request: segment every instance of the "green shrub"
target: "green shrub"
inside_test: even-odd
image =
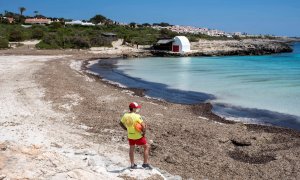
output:
[[[64,43],[60,37],[58,37],[58,35],[54,33],[50,33],[48,34],[43,37],[41,42],[36,45],[37,48],[42,49],[59,49],[64,47]]]
[[[188,36],[189,41],[192,42],[198,42],[199,40],[199,38],[195,36]]]
[[[9,20],[7,19],[2,19],[1,18],[0,23],[5,24],[10,24]]]
[[[13,29],[9,34],[9,41],[13,41],[18,42],[23,40],[24,38],[23,32],[21,30],[17,29]]]
[[[69,39],[70,45],[73,48],[79,49],[83,49],[90,48],[90,44],[88,40],[82,37],[72,37]]]
[[[58,29],[63,27],[63,24],[60,22],[54,22],[50,24],[49,27],[53,29]]]
[[[40,43],[36,45],[37,48],[42,49],[66,49],[70,48],[79,49],[83,49],[90,48],[90,45],[89,40],[83,37],[79,36],[67,36],[57,33],[50,33],[46,35],[45,35]]]
[[[172,31],[167,29],[161,29],[160,32],[162,38],[167,38],[165,37],[172,38],[176,36],[178,36],[178,33]]]
[[[234,35],[232,36],[234,40],[241,40],[242,38],[240,36]]]
[[[47,44],[55,44],[59,45],[60,43],[60,38],[56,35],[58,34],[52,33],[50,33],[46,35],[42,40]]]
[[[91,46],[95,47],[99,47],[103,46],[108,47],[112,47],[112,40],[109,39],[111,38],[107,38],[102,36],[96,36],[92,38],[91,38],[90,42]]]
[[[0,49],[8,48],[9,46],[9,41],[7,39],[0,37]]]
[[[32,31],[32,33],[31,38],[34,39],[42,39],[42,38],[44,35],[44,30],[40,28],[34,28]]]
[[[40,42],[37,44],[36,43],[36,48],[41,49],[59,49],[61,48],[57,45],[55,44],[48,44],[42,41]]]

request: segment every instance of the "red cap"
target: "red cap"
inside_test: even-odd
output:
[[[134,102],[133,102],[131,104],[130,102],[129,108],[141,108],[140,104],[139,106],[138,103]]]

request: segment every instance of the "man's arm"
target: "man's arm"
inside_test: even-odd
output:
[[[145,136],[146,132],[146,125],[143,121],[141,124],[143,128],[142,129],[142,135]]]
[[[120,121],[119,125],[125,130],[127,130],[127,129],[124,124]]]

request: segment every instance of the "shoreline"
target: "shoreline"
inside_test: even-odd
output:
[[[81,68],[85,73],[87,75],[91,75],[91,76],[99,78],[100,81],[118,88],[121,90],[127,90],[132,91],[134,95],[145,98],[160,101],[167,103],[173,103],[183,105],[195,106],[200,105],[204,105],[209,107],[208,114],[211,114],[212,114],[216,122],[227,123],[227,124],[242,123],[246,125],[249,124],[250,126],[254,125],[272,127],[276,128],[289,129],[295,131],[300,132],[300,127],[292,127],[292,125],[287,126],[281,121],[268,124],[265,122],[250,122],[242,121],[243,117],[237,117],[235,118],[241,120],[231,120],[226,117],[222,117],[213,112],[213,105],[209,102],[204,102],[208,100],[212,100],[216,97],[213,94],[199,93],[200,98],[205,98],[201,100],[200,99],[194,102],[185,103],[177,101],[171,101],[166,97],[155,97],[144,94],[148,89],[136,88],[124,86],[120,84],[120,82],[112,80],[107,79],[101,75],[93,72],[87,67],[91,61],[99,61],[91,66],[95,65],[99,65],[101,69],[106,68],[110,71],[114,69],[116,68],[115,61],[122,60],[125,59],[120,57],[118,58],[115,57],[110,59],[109,58],[101,59],[93,59],[85,60],[81,67]],[[260,111],[260,114],[264,114],[272,113],[273,118],[277,118],[274,116],[280,116],[283,118],[297,118],[292,115],[269,111],[270,110],[264,110],[256,109],[256,111]],[[130,77],[129,78],[135,81],[142,81],[142,83],[146,83],[151,85],[158,83],[150,83],[146,81]],[[245,111],[250,111],[253,109],[249,108],[235,107]],[[184,93],[189,93],[184,91],[179,91],[175,93],[181,94]],[[226,104],[218,104],[219,109],[222,106],[226,107]],[[170,93],[178,90],[169,89]],[[105,63],[100,65],[100,60]],[[114,74],[119,74],[113,70]],[[208,119],[209,118],[213,117],[209,115]],[[123,74],[121,75],[127,77],[127,76]],[[231,107],[235,108],[232,105]],[[124,60],[128,60],[127,58]]]
[[[260,145],[254,142],[267,134],[271,134],[277,137],[291,136],[291,138],[300,138],[300,132],[295,130],[281,127],[270,126],[255,124],[247,124],[240,122],[226,120],[212,113],[211,108],[213,107],[208,103],[204,104],[188,105],[176,104],[154,99],[149,99],[145,97],[139,97],[140,101],[137,102],[149,102],[167,107],[172,106],[183,108],[185,112],[185,114],[190,112],[192,117],[194,117],[199,120],[199,117],[202,122],[208,122],[220,127],[225,126],[230,129],[236,129],[233,131],[229,130],[232,134],[229,136],[224,134],[224,129],[220,130],[221,134],[225,135],[223,138],[217,138],[218,142],[226,146],[232,143],[234,147],[228,147],[223,150],[228,151],[227,155],[236,161],[242,162],[241,167],[244,167],[245,163],[249,164],[249,166],[256,165],[259,169],[274,161],[278,162],[277,160],[282,159],[275,156],[269,155],[262,152],[255,150],[254,151],[250,150],[252,146],[259,148]],[[195,176],[187,172],[186,169],[178,169],[178,165],[183,165],[182,160],[178,160],[171,157],[162,155],[157,157],[163,158],[162,163],[154,163],[172,173],[177,172],[182,172],[178,174],[185,178],[190,177],[221,177],[219,176],[210,175],[204,176]],[[135,92],[135,89],[120,87],[115,84],[111,84],[100,77],[92,74],[87,73],[86,75],[92,78],[94,78],[102,84],[103,83],[109,87],[116,88],[119,92],[130,91]],[[178,140],[177,136],[172,131],[168,130],[171,127],[165,127],[163,131],[166,131],[161,138],[166,137],[169,139],[174,138]],[[156,157],[158,153],[162,151],[161,141],[155,140],[153,151],[159,151],[151,156],[153,160]],[[196,135],[194,130],[187,130],[185,126],[183,126],[183,131],[188,134],[194,135],[196,139],[199,135]],[[186,151],[186,143],[182,142],[183,143],[181,147],[175,147],[176,150],[182,153]],[[202,167],[207,165],[211,167],[212,164],[204,160],[204,165],[200,163]],[[192,141],[192,145],[187,147],[192,148],[198,147],[198,145],[193,144],[197,142]],[[195,158],[195,153],[200,150],[192,150],[193,157]],[[190,157],[184,157],[188,159],[184,164],[191,167],[185,163],[188,163]],[[249,133],[257,137],[249,138]],[[215,139],[210,135],[203,137],[210,138],[208,137]],[[198,154],[196,157],[203,157],[203,155]],[[132,94],[127,92],[127,96],[132,96]],[[255,155],[255,151],[262,153]],[[178,157],[178,153],[174,152],[176,157]],[[175,123],[172,119],[169,123]],[[178,132],[183,132],[177,128],[176,128]],[[289,137],[285,141],[290,142]],[[300,146],[296,142],[295,147]],[[86,63],[90,60],[85,60],[84,63]],[[171,141],[177,145],[176,141]],[[194,124],[195,128],[199,126]],[[202,132],[198,131],[199,132],[201,137]],[[265,152],[269,152],[269,150],[264,150]],[[275,153],[276,149],[271,151]],[[238,175],[237,177],[246,177]],[[153,131],[153,127],[149,130]],[[284,141],[280,140],[280,144]],[[203,147],[208,148],[204,144]],[[260,178],[265,179],[261,175]],[[146,109],[146,111],[152,111],[147,109]],[[210,131],[216,131],[211,129],[210,129]],[[139,96],[139,93],[135,94]],[[244,132],[241,135],[240,132]],[[206,153],[210,152],[205,151]],[[232,177],[236,176],[229,176]],[[231,178],[224,178],[227,179]]]
[[[151,164],[172,174],[179,175],[185,179],[191,178],[196,179],[245,179],[249,178],[262,179],[298,179],[300,175],[299,169],[300,165],[299,159],[300,155],[300,133],[289,129],[250,124],[236,123],[231,124],[215,121],[216,119],[223,120],[211,113],[211,104],[185,105],[170,103],[133,95],[130,91],[109,84],[94,75],[86,74],[78,68],[71,67],[71,63],[80,66],[88,60],[111,56],[102,54],[94,55],[77,51],[70,56],[53,61],[41,61],[37,72],[32,77],[38,85],[33,88],[43,88],[42,100],[52,107],[53,111],[58,112],[64,116],[57,119],[51,113],[48,120],[41,117],[49,126],[42,126],[46,123],[42,122],[41,126],[48,131],[52,123],[59,127],[61,122],[66,122],[67,126],[63,133],[55,131],[55,137],[61,137],[62,142],[58,141],[50,149],[57,148],[61,153],[65,145],[80,150],[81,154],[73,154],[81,164],[88,162],[83,158],[87,156],[90,166],[79,169],[72,169],[62,173],[73,177],[75,172],[81,176],[88,169],[88,173],[96,173],[90,169],[103,161],[95,159],[94,149],[86,144],[91,142],[101,147],[110,147],[102,151],[117,153],[122,159],[115,158],[112,162],[125,167],[127,163],[127,143],[126,134],[118,125],[120,115],[127,110],[128,102],[135,101],[143,105],[141,113],[149,126],[147,133],[147,138],[153,141],[150,160]],[[77,127],[82,130],[74,132],[75,138],[65,138],[67,132],[73,132]],[[38,53],[51,55],[64,54],[64,51],[40,52]],[[63,160],[59,163],[55,162],[59,169],[64,162],[71,164],[72,161]],[[21,92],[27,92],[32,88],[21,88]],[[27,95],[31,97],[30,93],[20,93],[21,97]],[[27,64],[35,67],[35,60]],[[105,159],[110,159],[112,155],[106,154]],[[112,169],[117,168],[112,165],[106,168]],[[27,124],[22,117],[20,117],[23,124]],[[67,157],[73,153],[69,149]],[[24,132],[30,134],[30,128]],[[23,144],[22,139],[16,143]],[[19,126],[8,126],[13,129]],[[133,177],[139,177],[139,172]],[[44,166],[37,169],[49,168]],[[14,80],[13,83],[22,83]],[[48,149],[43,146],[43,151]],[[36,162],[37,166],[42,162]],[[141,153],[140,148],[136,151]],[[32,111],[36,113],[34,107]],[[75,142],[79,141],[80,145]]]

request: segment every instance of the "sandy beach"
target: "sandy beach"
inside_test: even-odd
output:
[[[131,171],[127,169],[128,165],[127,155],[126,151],[128,147],[123,143],[114,144],[119,140],[112,139],[111,143],[98,142],[98,138],[102,139],[100,134],[89,132],[91,128],[80,121],[81,118],[74,114],[72,109],[81,104],[85,100],[75,91],[65,91],[64,95],[60,94],[60,103],[47,99],[47,94],[52,90],[44,88],[42,82],[45,74],[41,74],[49,61],[57,63],[65,62],[65,56],[0,56],[1,91],[0,100],[0,120],[1,126],[0,135],[0,175],[1,179],[123,179],[129,177],[147,179],[162,179],[163,175],[156,170],[148,171],[140,169],[135,171]],[[83,81],[91,82],[83,76],[79,76],[75,71],[74,77],[83,77]],[[103,129],[103,132],[110,133],[115,129]],[[48,79],[52,79],[51,72],[47,72]],[[66,68],[70,68],[69,63]],[[101,116],[97,118],[101,121]],[[120,131],[117,127],[115,131]],[[169,177],[166,173],[164,176]]]
[[[31,49],[27,47],[19,50],[4,50],[0,52],[0,120],[1,126],[0,135],[0,179],[128,179],[274,179],[300,179],[300,133],[292,130],[258,125],[252,125],[227,121],[211,113],[211,104],[187,105],[174,104],[139,96],[138,91],[122,88],[106,83],[99,78],[85,72],[84,65],[91,59],[114,57],[123,53],[92,53],[88,51],[69,50],[43,51]],[[128,148],[126,134],[118,125],[121,115],[127,111],[128,103],[134,101],[140,103],[143,107],[141,114],[149,126],[147,138],[152,141],[150,163],[156,168],[150,171],[140,169],[129,171]],[[137,154],[141,153],[141,149],[137,149]],[[139,156],[139,161],[141,165],[141,157]]]

